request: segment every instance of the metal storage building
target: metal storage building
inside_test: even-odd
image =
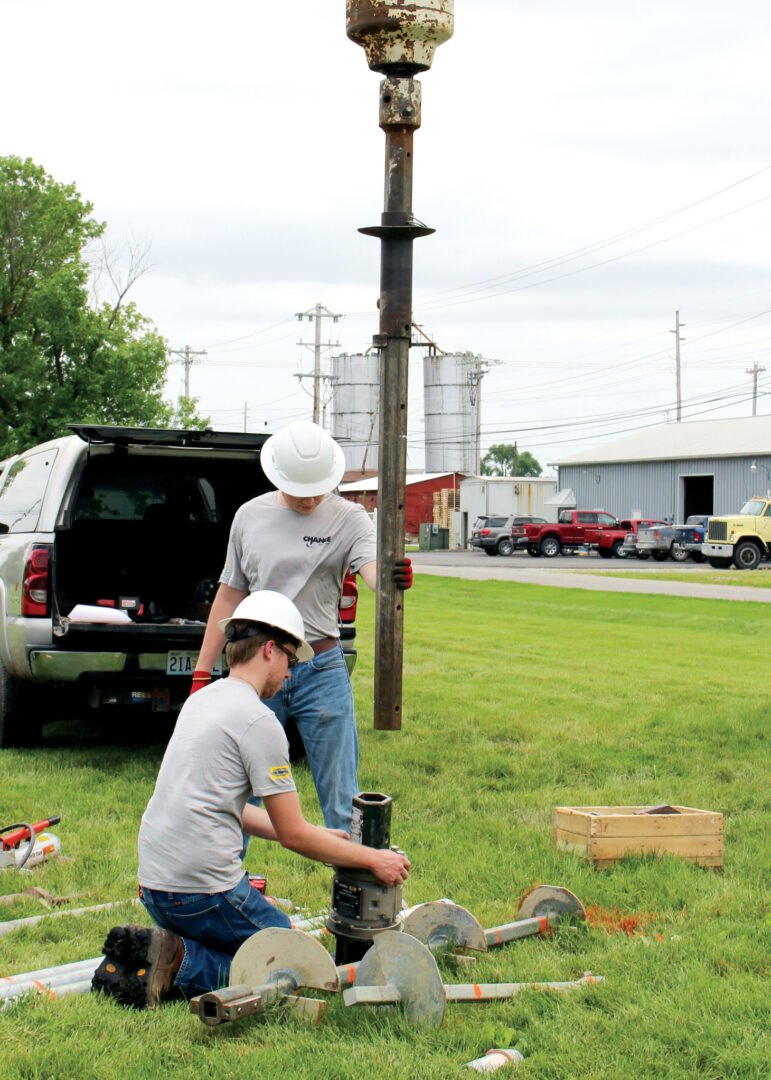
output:
[[[573,489],[577,507],[605,509],[619,517],[652,517],[683,521],[690,514],[725,514],[735,512],[752,494],[761,494],[771,487],[771,416],[751,417],[665,424],[579,453],[550,464],[558,469],[560,490]]]

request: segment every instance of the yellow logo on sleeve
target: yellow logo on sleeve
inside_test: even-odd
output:
[[[274,766],[270,768],[270,777],[273,782],[292,781],[291,767],[286,763],[285,765]]]

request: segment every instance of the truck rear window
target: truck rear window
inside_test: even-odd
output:
[[[79,492],[74,512],[74,521],[147,521],[170,522],[218,522],[220,518],[213,486],[207,477],[148,475],[135,475],[86,477]]]

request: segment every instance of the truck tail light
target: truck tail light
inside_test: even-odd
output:
[[[24,570],[22,590],[21,610],[23,616],[44,617],[49,617],[51,613],[51,577],[50,573],[51,545],[35,545],[30,548]]]
[[[358,588],[354,575],[347,571],[344,578],[341,599],[339,607],[339,617],[341,622],[346,623],[351,623],[355,621],[358,596]]]
[[[480,536],[486,536],[490,535],[491,531],[490,529],[481,529],[479,533]]]

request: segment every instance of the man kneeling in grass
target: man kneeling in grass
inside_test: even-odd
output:
[[[226,633],[229,676],[200,690],[185,702],[163,759],[152,797],[142,819],[138,842],[140,898],[156,925],[150,929],[130,924],[112,928],[104,942],[104,959],[94,974],[92,986],[130,1007],[153,1008],[165,997],[178,993],[191,997],[228,984],[232,957],[243,942],[263,927],[291,927],[289,918],[251,886],[241,863],[242,832],[278,843],[308,858],[342,867],[368,869],[386,886],[406,881],[410,863],[404,855],[352,843],[344,832],[312,825],[305,820],[291,773],[286,736],[277,719],[261,699],[273,697],[295,664],[313,658],[299,613],[288,597],[264,590],[247,596],[219,627]],[[246,803],[251,795],[262,797],[265,809]]]

